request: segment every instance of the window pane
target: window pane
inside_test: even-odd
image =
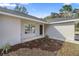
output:
[[[25,34],[30,33],[35,33],[35,26],[31,24],[25,24]]]

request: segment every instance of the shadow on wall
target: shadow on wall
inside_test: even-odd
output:
[[[52,38],[55,39],[64,41],[66,39],[62,33],[60,31],[62,30],[59,30],[52,25],[49,25],[46,31],[46,35],[50,36],[48,37],[52,39]]]
[[[56,28],[52,25],[49,25],[49,27],[48,25],[46,29],[48,30],[45,31],[47,36],[54,42],[51,43],[53,43],[51,48],[53,49],[48,48],[50,49],[48,50],[52,50],[53,53],[54,51],[56,56],[57,55],[57,51],[58,51],[62,48],[66,38],[64,36],[60,31],[62,31]],[[58,26],[58,25],[57,24],[57,26]]]

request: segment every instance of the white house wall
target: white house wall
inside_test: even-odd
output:
[[[39,30],[40,28],[39,27],[41,23],[32,21],[30,21],[22,19],[21,22],[21,37],[22,35],[21,41],[23,42],[33,40],[32,38],[37,37],[41,36],[40,35]],[[28,25],[26,24],[30,24],[34,26],[35,26],[35,33],[29,33],[25,34],[25,29],[24,25]]]
[[[49,38],[61,40],[72,40],[73,42],[74,38],[74,29],[75,31],[74,27],[74,25],[75,27],[74,22],[70,22],[55,24],[51,24],[47,25],[49,24],[46,25],[38,22],[30,21],[23,19],[21,19],[9,16],[0,15],[0,49],[1,47],[2,46],[8,43],[9,44],[14,45],[22,42],[22,40],[26,41],[24,42],[32,40],[33,37],[33,39],[37,37],[39,37],[37,38],[42,37],[45,35],[44,34],[49,36]],[[27,24],[31,24],[35,26],[35,33],[25,34],[24,29],[24,25]],[[45,26],[44,29],[46,30],[43,30],[43,35],[41,36],[40,36],[39,31],[40,28],[39,27],[40,25],[44,25]]]
[[[0,16],[0,47],[8,43],[8,44],[12,45],[17,44],[21,42],[21,20],[17,18],[7,16],[1,15]]]
[[[46,31],[46,35],[47,35],[51,38],[61,40],[74,40],[74,22],[70,22],[68,23],[69,22],[66,23],[54,24],[48,26]]]

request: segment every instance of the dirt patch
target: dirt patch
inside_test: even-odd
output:
[[[51,39],[41,38],[43,39],[39,39],[28,42],[23,43],[12,46],[12,51],[14,51],[20,48],[27,48],[31,49],[35,48],[39,48],[43,50],[53,51],[51,52],[59,50],[62,46],[63,44],[63,42],[61,41]]]
[[[10,50],[9,49],[9,53],[3,55],[12,56],[79,56],[79,44],[75,44],[66,42],[53,39],[43,38],[35,40],[32,41],[19,44],[12,46]]]
[[[11,50],[10,48],[9,53],[16,51],[22,48],[26,48],[27,51],[27,48],[30,49],[36,48],[37,50],[40,49],[44,51],[54,52],[59,50],[62,46],[63,45],[63,41],[60,41],[52,39],[44,38],[40,38],[42,39],[39,39],[27,42],[19,44],[17,44],[11,47]]]
[[[4,54],[4,56],[54,56],[55,54],[55,52],[52,52],[48,51],[35,48],[31,49],[27,48],[21,48],[16,51],[11,52],[7,54]]]

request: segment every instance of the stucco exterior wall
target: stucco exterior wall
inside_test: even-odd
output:
[[[70,23],[66,22],[68,23],[55,24],[50,25],[47,27],[46,34],[47,36],[48,34],[49,38],[52,38],[60,40],[74,40],[74,25],[75,27],[74,22],[68,22]]]
[[[8,43],[8,44],[12,45],[17,44],[21,42],[21,20],[17,18],[7,16],[1,15],[0,16],[0,47]]]

